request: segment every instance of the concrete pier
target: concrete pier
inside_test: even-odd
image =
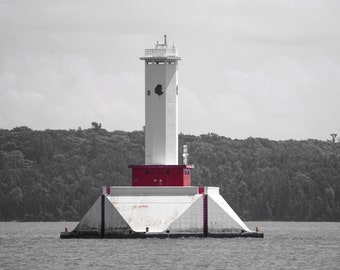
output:
[[[237,215],[219,193],[219,188],[213,187],[197,187],[192,186],[188,187],[107,187],[103,188],[103,193],[96,201],[73,231],[60,233],[60,238],[165,238],[188,237],[212,237],[217,238],[250,237],[263,238],[263,234],[250,230],[242,220]]]

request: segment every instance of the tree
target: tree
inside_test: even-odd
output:
[[[144,164],[144,131],[127,132],[123,131],[108,132],[101,128],[101,124],[93,122],[92,129],[35,131],[23,126],[12,130],[0,130],[0,220],[76,220],[83,216],[101,192],[101,187],[108,185],[130,185],[131,175],[128,164]],[[340,145],[317,140],[294,141],[274,141],[258,138],[249,138],[245,140],[234,140],[211,133],[199,136],[179,134],[179,145],[187,144],[190,151],[190,164],[196,165],[192,175],[192,186],[219,186],[221,194],[242,218],[262,220],[297,220],[340,221]]]
[[[336,141],[337,134],[333,133],[329,135],[332,137],[332,142],[335,143]]]
[[[96,122],[92,122],[91,125],[92,125],[92,129],[96,130],[94,131],[99,131],[100,130],[102,126],[100,122],[99,124]]]

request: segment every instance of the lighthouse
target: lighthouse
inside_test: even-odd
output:
[[[146,49],[144,55],[140,59],[145,63],[145,164],[129,165],[132,170],[131,186],[111,186],[103,187],[101,194],[75,228],[70,233],[66,230],[60,234],[60,238],[138,238],[209,237],[252,237],[263,238],[263,233],[250,230],[220,194],[218,187],[196,186],[191,186],[191,172],[194,166],[187,164],[187,146],[183,147],[183,156],[184,164],[179,164],[178,159],[178,98],[179,94],[178,77],[178,64],[181,59],[174,45],[168,46],[166,35],[162,43],[157,42],[154,48]]]
[[[178,97],[179,93],[178,76],[178,64],[181,59],[175,46],[168,47],[166,34],[163,43],[157,42],[154,48],[149,49],[145,49],[145,55],[139,58],[145,62],[145,165],[132,165],[128,166],[132,169],[132,186],[191,186],[191,170],[195,167],[187,164],[182,165],[178,165]]]

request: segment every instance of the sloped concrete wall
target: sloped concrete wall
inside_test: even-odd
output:
[[[203,232],[203,198],[202,194],[199,194],[195,196],[196,199],[189,208],[170,225],[167,229],[170,233],[199,233]]]
[[[241,227],[244,231],[251,232],[251,231],[239,217],[219,193],[212,193],[208,195],[208,228],[209,232],[213,232],[233,230],[239,230]]]
[[[123,234],[128,234],[132,232],[134,232],[133,231],[129,225],[120,214],[117,210],[112,204],[110,200],[110,197],[106,197],[105,200],[105,234],[110,234],[114,233]]]
[[[99,197],[95,202],[76,227],[73,231],[76,232],[95,232],[99,234],[101,229],[101,196],[99,196]]]

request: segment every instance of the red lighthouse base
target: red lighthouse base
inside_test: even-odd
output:
[[[192,165],[129,165],[129,168],[132,168],[132,186],[191,186],[191,170],[195,167]]]

